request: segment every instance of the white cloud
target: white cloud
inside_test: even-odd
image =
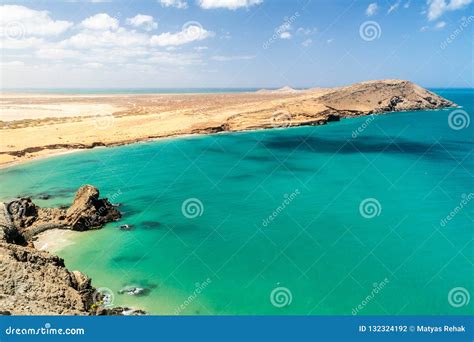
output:
[[[149,15],[138,14],[134,17],[126,19],[127,24],[128,24],[134,27],[141,27],[147,31],[150,31],[156,29],[159,25],[155,22],[153,17]]]
[[[188,6],[187,2],[183,0],[159,0],[159,1],[163,7],[174,7],[180,9],[186,9]]]
[[[115,31],[111,31],[107,30],[106,31],[94,32],[86,30],[78,33],[59,43],[63,47],[70,47],[78,49],[87,49],[99,47],[109,47],[134,48],[138,46],[148,45],[150,37],[146,34],[127,30],[123,28],[119,28]]]
[[[446,26],[446,22],[442,21],[441,21],[437,23],[436,24],[434,28],[439,30],[444,28]]]
[[[55,48],[41,48],[36,52],[36,56],[40,58],[47,59],[52,59],[56,60],[66,58],[74,58],[79,56],[81,54],[77,51],[67,49]]]
[[[276,28],[275,32],[281,40],[282,39],[291,39],[292,37],[292,35],[290,31],[292,30],[292,27],[290,23],[288,22],[284,22],[283,24]]]
[[[400,1],[395,2],[397,3],[392,4],[389,8],[387,12],[387,14],[389,14],[398,9],[399,5],[400,5]]]
[[[313,41],[312,39],[306,39],[306,40],[302,42],[302,46],[306,47],[310,47],[308,46],[312,45]]]
[[[112,17],[105,13],[100,13],[86,19],[81,22],[81,26],[87,29],[94,30],[114,30],[118,29],[119,25],[119,21],[115,18]]]
[[[279,36],[282,39],[289,39],[293,36],[292,35],[291,33],[287,31],[284,31],[280,33]]]
[[[55,36],[64,32],[72,26],[72,22],[60,20],[52,20],[48,11],[38,11],[23,6],[11,5],[0,6],[0,36],[18,40],[30,36]]]
[[[21,67],[25,65],[26,64],[22,61],[11,61],[9,62],[0,62],[0,66],[3,68],[4,67]]]
[[[368,16],[372,16],[376,14],[378,10],[378,6],[377,3],[373,3],[369,4],[366,10],[366,15]]]
[[[140,61],[140,62],[153,64],[168,65],[183,66],[200,64],[201,60],[198,54],[173,53],[158,51],[160,52],[155,52],[149,57]]]
[[[224,8],[234,10],[240,8],[247,8],[251,6],[261,4],[264,0],[198,0],[199,6],[204,9],[209,9]]]
[[[442,16],[445,12],[449,11],[453,11],[462,9],[470,5],[474,0],[448,0],[449,2],[445,0],[427,0],[428,10],[427,15],[430,22]]]
[[[113,1],[111,0],[66,0],[65,2],[75,3],[78,2],[95,3],[109,3]]]
[[[219,55],[211,57],[212,60],[220,62],[234,61],[237,60],[250,60],[255,58],[257,56],[251,55],[233,56],[224,56]]]
[[[317,32],[317,28],[307,28],[299,27],[296,31],[297,34],[304,35],[309,35],[316,34]]]
[[[86,63],[81,66],[88,68],[97,69],[104,67],[104,65],[100,63],[92,62],[90,63]]]
[[[172,33],[168,32],[158,35],[154,35],[150,38],[150,42],[152,46],[176,46],[185,44],[196,41],[200,41],[205,39],[214,35],[214,33],[206,30],[197,24],[191,24],[187,26],[185,25],[182,30],[176,33]]]
[[[44,44],[44,39],[42,38],[33,37],[20,39],[10,39],[7,37],[3,37],[0,41],[0,47],[3,49],[24,49],[43,46],[42,45]]]

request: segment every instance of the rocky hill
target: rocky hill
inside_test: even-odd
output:
[[[103,295],[97,292],[91,285],[91,279],[77,271],[70,271],[65,267],[64,260],[48,252],[36,250],[30,240],[37,234],[45,230],[55,228],[79,230],[83,230],[99,228],[107,222],[120,218],[120,214],[107,199],[99,199],[99,190],[87,184],[79,189],[72,204],[68,209],[50,208],[41,208],[34,204],[30,198],[22,198],[6,203],[0,203],[0,276],[2,280],[0,284],[0,314],[7,315],[88,315],[121,314],[126,310],[133,314],[138,314],[143,312],[120,308],[109,309],[103,306]]]

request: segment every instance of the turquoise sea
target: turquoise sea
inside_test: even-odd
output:
[[[437,92],[463,107],[453,114],[454,109],[417,112],[404,112],[345,120],[318,127],[305,127],[179,138],[105,149],[96,149],[42,160],[0,171],[0,198],[47,193],[53,196],[48,200],[35,199],[39,205],[50,206],[70,203],[77,188],[84,184],[93,184],[114,201],[122,203],[123,220],[105,226],[102,230],[78,233],[73,243],[58,252],[70,269],[77,269],[93,278],[93,286],[112,290],[114,304],[144,309],[152,314],[212,315],[232,314],[311,315],[404,315],[473,314],[474,278],[473,217],[474,123],[467,124],[474,111],[474,89],[451,89]],[[141,297],[118,292],[127,285],[149,289]],[[123,223],[135,228],[125,232],[117,227]]]

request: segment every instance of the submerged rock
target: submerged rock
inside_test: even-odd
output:
[[[133,226],[128,224],[122,224],[124,225],[120,225],[119,228],[120,230],[124,231],[128,231],[133,230]]]
[[[114,308],[100,308],[96,311],[96,315],[121,316],[136,316],[145,315],[146,313],[145,311],[141,310],[120,307],[116,307]]]
[[[143,227],[147,228],[151,228],[151,229],[155,228],[159,228],[161,227],[161,223],[157,221],[145,221],[143,222],[142,223]]]
[[[47,200],[51,198],[51,195],[44,193],[38,195],[38,199]]]
[[[119,294],[125,294],[135,296],[140,296],[147,295],[150,291],[150,289],[146,288],[137,287],[131,286],[127,286],[119,291]]]

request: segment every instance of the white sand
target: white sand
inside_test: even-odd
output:
[[[42,250],[46,250],[50,252],[54,253],[62,249],[67,246],[74,244],[74,237],[78,234],[80,234],[80,232],[70,230],[56,229],[51,229],[53,230],[48,230],[37,235],[34,244],[35,248]]]
[[[98,103],[92,104],[75,102],[71,103],[43,104],[38,104],[32,105],[27,103],[21,104],[8,103],[8,101],[0,101],[0,106],[1,110],[0,119],[4,121],[8,121],[30,119],[53,118],[65,117],[84,116],[110,115],[120,109],[119,107],[109,104],[102,104]]]

